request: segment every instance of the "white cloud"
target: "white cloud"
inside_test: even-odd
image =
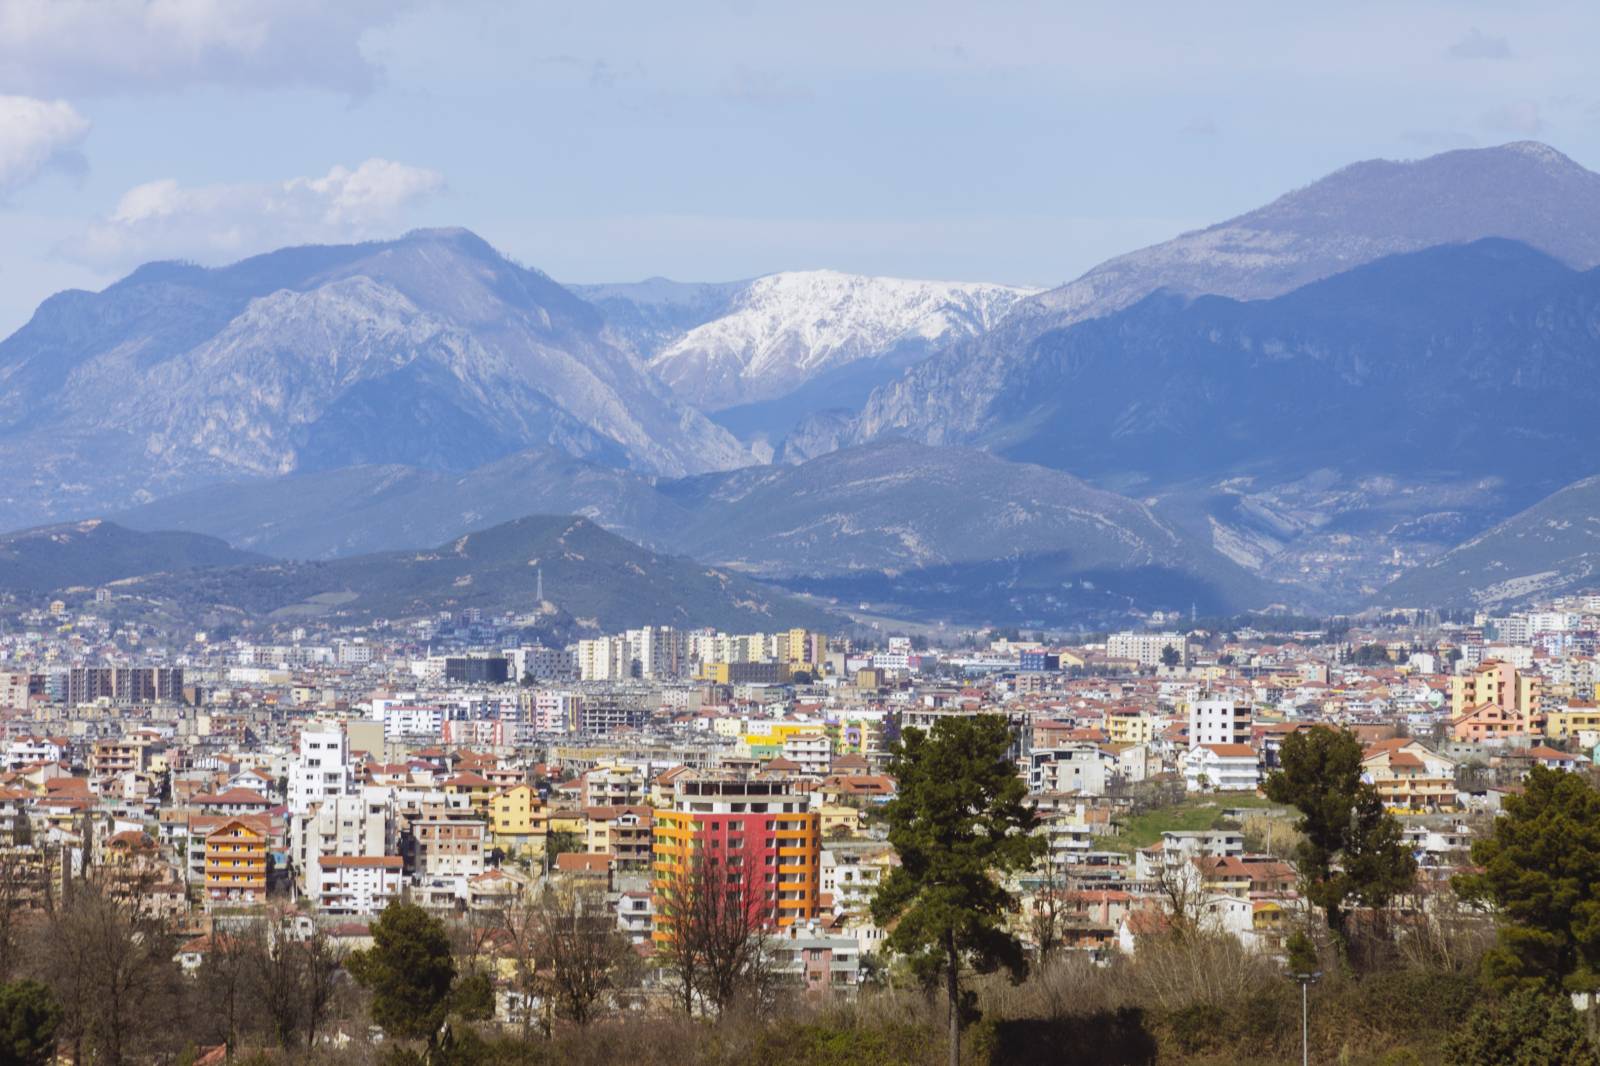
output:
[[[1544,123],[1538,103],[1530,100],[1522,100],[1509,103],[1491,110],[1481,117],[1480,124],[1486,129],[1494,133],[1526,137],[1537,135],[1543,131]]]
[[[182,258],[211,263],[227,261],[285,245],[360,240],[390,233],[399,226],[406,211],[444,187],[444,177],[436,171],[373,157],[353,169],[336,165],[323,177],[300,177],[277,183],[184,186],[172,179],[153,181],[127,190],[109,216],[90,225],[79,237],[64,244],[61,250],[69,259],[102,268],[123,268],[152,259]]]
[[[77,0],[5,0],[0,3],[0,84],[31,93],[79,95],[136,90],[171,90],[198,83],[256,86],[309,85],[358,94],[370,88],[377,72],[359,47],[365,31],[390,23],[409,5],[397,0]]]
[[[88,131],[90,123],[65,101],[46,101],[23,96],[0,96],[0,197],[30,180],[46,167],[71,157]]]

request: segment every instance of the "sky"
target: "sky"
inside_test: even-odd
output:
[[[216,265],[286,244],[374,239],[421,226],[465,225],[517,260],[569,283],[660,277],[711,281],[815,267],[909,277],[1058,285],[1109,257],[1243,212],[1351,162],[1537,138],[1590,167],[1600,166],[1600,84],[1590,72],[1600,4],[1405,1],[1303,5],[1241,0],[1219,4],[902,0],[519,3],[508,0],[0,0],[0,336],[23,324],[43,297],[67,287],[100,289],[145,260],[181,258]]]

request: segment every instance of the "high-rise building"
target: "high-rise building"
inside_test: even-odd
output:
[[[689,774],[676,780],[672,808],[655,812],[652,854],[652,884],[656,901],[657,941],[670,939],[675,902],[682,894],[708,882],[734,885],[764,925],[780,927],[814,918],[818,911],[821,843],[820,816],[787,783],[774,780]],[[696,870],[696,863],[708,864],[708,868]]]
[[[354,774],[351,764],[347,734],[338,722],[323,722],[310,724],[301,732],[298,755],[290,767],[288,777],[288,808],[295,815],[310,814],[313,805],[335,796],[347,795],[354,792]]]

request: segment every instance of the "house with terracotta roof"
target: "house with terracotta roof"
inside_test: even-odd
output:
[[[1408,811],[1434,811],[1454,808],[1456,801],[1455,762],[1411,738],[1393,738],[1368,745],[1362,757],[1362,774],[1374,784],[1387,807]]]
[[[1257,752],[1249,744],[1201,744],[1193,747],[1186,753],[1183,763],[1186,788],[1191,792],[1209,792],[1254,791],[1259,785],[1259,765]]]

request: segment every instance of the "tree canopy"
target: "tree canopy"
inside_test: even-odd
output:
[[[48,987],[34,980],[19,980],[0,985],[0,1062],[17,1066],[42,1066],[55,1060],[56,1035],[63,1018],[62,1008]]]
[[[1508,796],[1489,836],[1474,843],[1471,855],[1482,872],[1456,877],[1456,888],[1466,897],[1493,902],[1501,917],[1497,946],[1484,957],[1485,976],[1502,988],[1526,985],[1573,991],[1600,991],[1600,793],[1577,775],[1535,766],[1526,779],[1522,796]]]
[[[1320,726],[1286,737],[1280,752],[1280,768],[1269,775],[1265,791],[1270,799],[1296,807],[1303,814],[1296,827],[1304,835],[1294,854],[1306,896],[1324,911],[1328,925],[1343,948],[1346,942],[1347,911],[1352,904],[1380,908],[1414,882],[1416,861],[1402,843],[1400,825],[1386,810],[1374,786],[1361,782],[1361,746],[1350,732]]]
[[[957,1061],[963,1005],[959,973],[963,960],[982,973],[1004,968],[1017,980],[1028,971],[1021,944],[1006,928],[1006,917],[1017,904],[997,874],[1032,867],[1046,843],[1032,834],[1037,819],[1026,801],[1026,787],[1009,755],[1011,739],[1006,720],[996,715],[944,718],[928,733],[910,728],[893,750],[892,771],[898,782],[898,794],[885,808],[890,840],[901,862],[884,880],[871,905],[875,920],[891,930],[886,942],[891,950],[926,965],[936,962],[944,967],[949,1002],[951,1062]]]
[[[371,927],[374,947],[351,955],[345,966],[355,980],[373,992],[371,1010],[373,1021],[395,1037],[434,1040],[449,1008],[449,996],[457,973],[444,923],[414,904],[396,901],[389,904]]]

